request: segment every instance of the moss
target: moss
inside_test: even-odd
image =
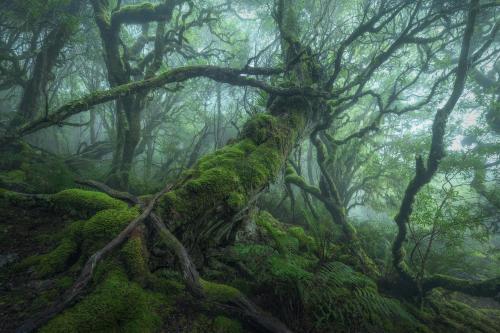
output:
[[[242,333],[243,331],[242,325],[239,321],[228,318],[224,316],[218,316],[214,319],[213,324],[213,330],[214,332],[223,333]]]
[[[242,131],[244,137],[252,139],[256,144],[260,144],[267,141],[274,135],[273,130],[278,129],[279,127],[279,122],[278,118],[266,113],[262,113],[255,116],[249,119],[246,123]]]
[[[67,276],[63,276],[59,278],[58,278],[56,282],[56,286],[59,290],[64,291],[68,289],[72,286],[73,283],[73,279],[71,277]]]
[[[255,220],[257,225],[261,227],[267,232],[274,242],[277,250],[283,255],[288,255],[290,252],[298,250],[299,242],[296,237],[291,237],[285,230],[281,225],[271,214],[266,211],[261,211],[256,215]]]
[[[197,235],[196,246],[201,247],[223,240],[231,239],[227,234],[236,231],[230,224],[234,213],[246,205],[253,196],[274,180],[297,137],[303,123],[304,114],[297,118],[292,116],[288,115],[275,116],[270,114],[259,114],[249,119],[237,141],[219,150],[200,159],[193,168],[184,173],[181,181],[175,190],[162,197],[158,206],[161,214],[173,222],[175,228],[182,226],[195,230]],[[209,223],[217,223],[216,228]]]
[[[66,268],[68,263],[71,258],[78,250],[78,245],[71,239],[63,239],[61,243],[53,250],[47,254],[39,256],[38,263],[36,267],[36,277],[42,278],[43,277],[47,277],[55,273],[62,272]]]
[[[3,209],[8,208],[13,205],[16,206],[29,206],[29,205],[32,200],[29,198],[18,193],[14,192],[1,188],[0,189],[0,209]]]
[[[139,215],[138,207],[131,207],[133,208],[119,209],[107,209],[99,212],[83,224],[81,232],[81,236],[83,240],[82,247],[82,252],[87,255],[88,255],[98,250],[111,240],[127,226],[129,222]]]
[[[125,243],[120,252],[123,263],[124,262],[128,272],[129,276],[133,276],[139,279],[143,278],[149,274],[149,272],[143,248],[142,238],[138,236],[133,236]]]
[[[236,211],[242,208],[243,208],[246,203],[246,198],[241,194],[237,192],[231,192],[227,200],[228,205],[234,210]]]
[[[87,216],[90,216],[100,211],[107,209],[127,209],[127,204],[119,200],[112,198],[106,194],[99,192],[76,189],[68,189],[52,195],[51,199],[57,209],[58,208],[72,212],[81,212]]]
[[[225,285],[207,281],[200,278],[200,283],[206,296],[209,301],[223,303],[236,300],[242,296],[240,291],[230,286]]]
[[[315,239],[310,236],[306,235],[306,234],[303,228],[298,226],[295,226],[288,229],[288,232],[299,241],[299,246],[305,248],[310,249],[314,247],[314,240]]]
[[[53,319],[39,331],[43,333],[72,332],[156,332],[160,327],[162,322],[158,312],[163,299],[160,295],[143,290],[138,284],[129,281],[125,273],[119,270],[114,270],[109,272],[103,282],[98,285],[94,292],[75,305]]]
[[[60,190],[74,185],[73,180],[75,176],[69,169],[63,159],[47,153],[39,149],[34,148],[22,142],[16,142],[3,146],[0,155],[0,186],[17,191],[32,193],[53,193]]]
[[[5,173],[1,173],[0,176],[0,184],[21,184],[25,182],[26,180],[26,175],[24,171],[20,170],[12,170]]]
[[[426,301],[430,303],[429,309],[433,309],[431,315],[421,312],[416,313],[416,316],[424,320],[429,327],[434,331],[476,332],[486,332],[490,333],[497,332],[500,322],[500,317],[496,316],[491,317],[482,308],[475,306],[473,307],[459,301],[453,299],[457,297],[464,298],[458,294],[444,294],[441,290],[435,289],[426,297]],[[467,301],[468,296],[464,297]]]
[[[45,254],[29,257],[16,266],[18,270],[28,267],[34,266],[34,276],[38,278],[46,277],[63,271],[80,258],[80,265],[93,253],[100,249],[122,231],[129,222],[138,215],[138,208],[127,208],[125,209],[107,209],[99,212],[86,221],[80,221],[74,222],[65,228],[60,237],[61,239],[58,245],[51,251]]]

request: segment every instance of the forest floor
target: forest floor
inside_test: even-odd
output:
[[[49,237],[63,229],[64,225],[64,220],[62,216],[46,216],[43,211],[27,209],[25,210],[3,210],[1,218],[0,231],[0,318],[0,332],[7,332],[14,331],[31,311],[38,307],[35,301],[43,291],[53,286],[54,280],[34,280],[25,272],[15,270],[13,265],[30,256],[48,252],[53,245]]]

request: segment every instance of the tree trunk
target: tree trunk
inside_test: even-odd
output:
[[[237,213],[245,209],[261,191],[273,181],[284,164],[291,150],[306,129],[310,112],[308,101],[300,96],[291,98],[276,98],[271,105],[268,113],[256,115],[247,122],[237,141],[219,150],[200,159],[193,168],[185,172],[182,179],[171,192],[160,199],[160,212],[165,221],[171,221],[171,227],[193,255],[200,254],[207,248],[230,243],[239,224]]]
[[[37,115],[40,102],[42,97],[46,92],[48,84],[51,79],[52,72],[61,51],[75,30],[76,26],[72,20],[64,19],[50,31],[44,40],[40,51],[34,60],[33,69],[31,76],[27,83],[22,95],[17,114],[12,121],[12,126],[18,126],[34,119]],[[68,14],[73,15],[78,13],[81,3],[80,1],[73,1],[67,6]]]

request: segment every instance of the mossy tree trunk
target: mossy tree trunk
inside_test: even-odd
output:
[[[277,176],[295,145],[313,129],[317,121],[318,114],[327,108],[322,98],[299,96],[286,97],[270,95],[267,105],[267,112],[250,118],[236,140],[219,150],[202,158],[189,170],[184,173],[181,180],[172,191],[166,194],[160,201],[159,212],[166,221],[170,221],[171,228],[194,255],[201,255],[208,248],[230,243],[239,225],[241,214],[262,190],[266,188]],[[294,1],[278,1],[277,18],[281,34],[284,60],[288,68],[287,77],[289,84],[296,87],[317,85],[321,84],[319,76],[315,72],[317,61],[314,55],[300,44],[298,37],[298,23],[295,11],[296,5]]]

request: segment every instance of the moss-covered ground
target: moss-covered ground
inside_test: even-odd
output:
[[[146,227],[137,228],[121,247],[99,264],[88,290],[82,299],[43,326],[40,332],[235,332],[255,332],[248,322],[213,306],[237,300],[244,294],[283,321],[296,332],[494,332],[500,323],[499,311],[494,307],[481,307],[439,291],[429,294],[422,308],[408,300],[394,298],[379,290],[377,283],[338,258],[322,263],[317,256],[316,242],[307,229],[294,225],[284,224],[265,211],[251,211],[248,223],[253,224],[251,237],[239,237],[220,254],[211,254],[200,272],[203,277],[200,281],[206,295],[205,300],[194,299],[186,289],[172,254],[156,254],[154,248],[162,249],[161,240],[149,234]],[[0,191],[0,207],[2,234],[7,230],[12,239],[2,238],[2,251],[19,253],[20,260],[7,265],[1,274],[0,309],[3,319],[0,330],[11,332],[27,317],[51,304],[72,284],[86,259],[112,239],[139,213],[139,209],[97,192],[73,189],[42,197],[28,197],[4,190]],[[40,235],[33,239],[26,237],[33,234]]]

